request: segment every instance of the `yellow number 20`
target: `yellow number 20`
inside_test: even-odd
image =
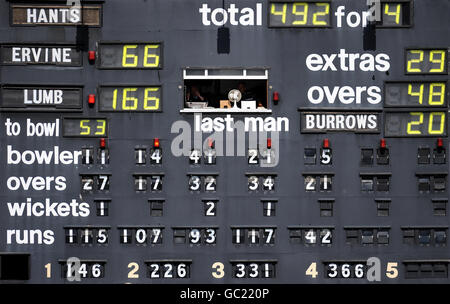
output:
[[[444,133],[445,127],[446,117],[444,112],[428,112],[428,134],[433,135],[439,135]],[[422,125],[424,120],[424,113],[420,112],[411,112],[410,115],[414,117],[414,116],[418,116],[418,120],[408,122],[407,127],[407,134],[416,135],[420,135],[423,133],[419,130],[413,130],[412,127]],[[440,127],[436,130],[433,128],[435,119],[438,119],[437,125]]]

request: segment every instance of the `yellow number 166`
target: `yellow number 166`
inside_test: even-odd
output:
[[[133,95],[133,92],[137,92],[139,88],[123,88],[122,95],[122,104],[118,106],[117,98],[118,93],[118,89],[113,90],[113,99],[112,106],[113,110],[134,111],[138,110],[139,100],[138,98],[130,95]],[[150,87],[144,89],[144,94],[142,110],[159,110],[159,105],[160,99],[155,96],[151,96],[151,92],[156,92],[160,89],[157,87]],[[154,103],[154,105],[149,105],[149,103]]]

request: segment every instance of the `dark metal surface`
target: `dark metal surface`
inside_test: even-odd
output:
[[[269,28],[267,17],[268,1],[236,0],[236,7],[255,7],[256,3],[263,3],[262,26],[228,26],[230,38],[230,53],[218,54],[217,26],[203,26],[199,9],[205,2],[212,8],[222,7],[222,0],[108,0],[103,3],[103,26],[86,28],[82,37],[75,26],[37,26],[15,27],[10,26],[9,2],[0,0],[0,43],[8,44],[38,43],[75,45],[83,37],[90,44],[84,48],[82,66],[74,67],[29,65],[0,67],[1,84],[60,86],[69,84],[83,86],[83,113],[0,112],[0,252],[30,253],[30,275],[28,283],[64,283],[58,261],[74,256],[84,260],[106,260],[104,278],[81,280],[90,283],[339,283],[345,282],[368,283],[365,279],[326,279],[323,262],[336,260],[365,261],[370,257],[379,257],[382,263],[382,283],[448,283],[450,278],[406,279],[405,260],[446,260],[450,258],[449,246],[424,246],[404,243],[401,226],[449,227],[449,215],[434,216],[432,199],[448,199],[448,188],[438,193],[419,193],[417,171],[448,173],[449,164],[418,164],[418,147],[429,147],[433,153],[437,138],[386,138],[390,160],[389,165],[377,165],[376,155],[384,130],[383,101],[374,105],[364,101],[360,104],[309,104],[307,90],[313,86],[379,86],[383,91],[384,81],[448,81],[448,75],[405,75],[405,50],[412,47],[429,48],[449,46],[449,0],[414,0],[414,25],[409,28],[376,28],[376,50],[364,51],[364,28],[335,27],[335,16],[331,14],[332,28]],[[290,122],[289,132],[280,132],[279,165],[269,168],[249,167],[246,157],[217,157],[216,165],[191,166],[188,157],[175,157],[171,152],[171,142],[179,134],[170,132],[174,121],[184,120],[193,125],[194,115],[179,113],[183,106],[183,67],[199,67],[269,67],[269,106],[273,117],[288,117]],[[63,138],[61,130],[58,137],[26,136],[27,118],[36,123],[50,123],[71,117],[106,117],[109,125],[107,143],[110,154],[109,165],[61,164],[7,164],[7,145],[20,152],[27,150],[52,151],[55,146],[68,151],[80,151],[84,147],[92,147],[96,158],[99,138]],[[114,42],[161,42],[164,65],[160,70],[101,70],[89,62],[86,50],[95,50],[101,41]],[[161,112],[145,113],[98,113],[98,100],[94,107],[88,105],[88,94],[96,94],[101,85],[136,85],[161,86]],[[354,133],[302,134],[299,107],[317,111],[330,109],[372,111],[381,115],[378,122],[379,133],[368,134]],[[312,72],[306,67],[305,60],[309,54],[335,54],[342,48],[351,53],[389,54],[391,67],[388,72],[336,71]],[[28,197],[34,202],[70,202],[74,200],[89,203],[89,216],[10,216],[7,202],[26,202]],[[110,226],[108,245],[70,245],[65,243],[65,226]],[[150,260],[190,260],[190,279],[149,279],[146,264]],[[272,279],[233,279],[231,261],[276,261],[276,277]],[[290,226],[333,227],[333,237],[331,246],[294,244],[289,239]],[[120,244],[120,226],[163,227],[163,243],[152,245]],[[276,227],[275,244],[232,244],[232,226]],[[389,245],[347,244],[345,227],[389,227]],[[175,227],[217,228],[217,239],[215,245],[174,244],[173,233]],[[51,182],[49,190],[8,190],[7,179],[11,177],[65,177],[67,188],[59,192]],[[54,244],[7,244],[7,229],[54,231]],[[390,192],[361,193],[361,173],[381,173],[390,174]],[[250,193],[247,189],[248,171],[262,171],[276,176],[275,189],[271,194],[260,190]],[[163,156],[162,165],[135,165],[135,147],[153,148],[153,138],[159,138]],[[188,175],[195,173],[217,175],[217,190],[213,193],[191,193],[188,189]],[[136,193],[133,174],[164,174],[162,191]],[[111,174],[108,192],[83,193],[80,175]],[[332,175],[332,192],[307,192],[304,185],[307,172]],[[365,1],[332,0],[331,11],[344,4],[347,12],[367,10]],[[333,157],[331,165],[320,165],[319,156],[324,138],[329,139]],[[205,217],[203,199],[217,199],[217,217]],[[276,217],[263,217],[263,200],[272,198],[276,201]],[[97,199],[111,199],[108,217],[96,216]],[[150,216],[151,199],[164,199],[163,217]],[[20,123],[22,130],[20,136],[6,136],[6,119]],[[321,217],[319,200],[333,199],[333,216]],[[374,165],[361,165],[361,148],[374,148]],[[390,201],[389,216],[377,216],[377,198]],[[398,262],[399,278],[388,279],[385,274],[387,262]],[[304,164],[304,151],[307,147],[317,149],[316,165]],[[214,279],[212,265],[216,262],[224,263],[225,277]],[[314,279],[304,273],[312,262],[317,262],[318,277]],[[128,278],[130,262],[139,264],[139,278]],[[280,101],[276,106],[272,102],[272,91],[280,92]],[[45,266],[52,263],[52,277],[47,279]],[[449,151],[448,140],[444,137],[444,147]],[[234,115],[240,121],[243,115]]]

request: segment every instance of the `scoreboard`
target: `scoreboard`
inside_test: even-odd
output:
[[[0,0],[0,283],[61,284],[131,283],[154,284],[219,284],[450,283],[448,157],[448,133],[450,22],[448,0],[183,0],[104,0],[66,1]]]

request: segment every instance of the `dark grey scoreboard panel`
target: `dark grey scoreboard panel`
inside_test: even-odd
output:
[[[321,0],[300,2],[271,0],[209,1],[128,0],[82,1],[82,8],[68,6],[65,1],[0,1],[1,85],[0,108],[0,283],[312,283],[449,283],[448,217],[448,108],[449,2],[445,0],[382,0],[368,5],[365,1]]]

